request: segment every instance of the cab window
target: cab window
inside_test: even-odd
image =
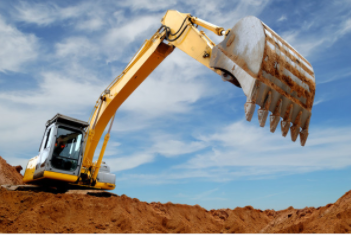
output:
[[[74,171],[77,167],[78,160],[80,153],[82,137],[82,132],[72,129],[65,127],[59,126],[57,132],[55,144],[53,154],[52,165],[56,168],[65,170],[70,171]]]
[[[52,138],[51,132],[52,134],[53,127],[48,130],[45,140],[46,138],[44,149],[50,147]]]

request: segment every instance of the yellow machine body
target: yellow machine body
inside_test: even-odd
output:
[[[37,163],[38,155],[29,161],[26,168],[23,179],[24,183],[42,184],[44,185],[49,182],[54,183],[50,186],[60,186],[73,189],[82,188],[112,190],[115,188],[115,184],[107,183],[96,181],[95,186],[87,185],[83,181],[78,181],[78,176],[74,175],[65,174],[57,172],[49,171],[44,171],[42,176],[38,178],[34,178],[35,167]]]

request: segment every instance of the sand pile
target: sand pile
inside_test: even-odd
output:
[[[20,191],[10,191],[0,188],[0,233],[129,233],[236,233],[274,233],[278,232],[305,233],[338,233],[351,232],[351,190],[343,196],[335,203],[318,208],[295,209],[291,207],[281,211],[268,210],[262,211],[249,206],[242,208],[213,210],[209,211],[197,205],[193,206],[169,203],[164,204],[158,203],[148,203],[124,196],[98,197],[73,193],[57,194],[41,192],[40,193]],[[14,176],[17,171],[13,168],[9,168]],[[3,167],[3,162],[0,162]]]
[[[0,156],[0,185],[9,184],[23,184],[22,180],[23,176],[19,173],[22,169],[22,168],[23,167],[19,166],[14,167],[10,165]]]

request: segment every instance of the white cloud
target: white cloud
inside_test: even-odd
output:
[[[313,106],[314,104],[314,106],[326,101],[325,99],[321,98],[317,100],[314,100]]]
[[[55,19],[57,15],[57,11],[58,9],[55,5],[51,4],[39,4],[33,5],[26,2],[20,2],[20,4],[15,7],[17,11],[17,12],[12,15],[19,21],[23,21],[29,23],[34,23],[40,25],[47,25],[53,22]]]
[[[55,45],[56,51],[56,55],[59,57],[63,57],[66,61],[68,57],[72,56],[77,57],[84,57],[93,56],[97,55],[99,51],[96,44],[95,44],[91,42],[85,37],[72,37],[68,38],[67,38],[62,42],[58,43]]]
[[[152,120],[148,117],[141,116],[138,114],[133,113],[135,114],[128,113],[124,116],[119,116],[120,112],[118,111],[117,110],[116,121],[113,126],[112,131],[114,133],[120,133],[122,132],[127,133],[131,133],[133,132],[142,130],[153,126],[151,125],[154,124],[158,121]]]
[[[177,182],[186,180],[192,178],[198,178],[207,179],[212,178],[213,180],[217,179],[213,172],[200,170],[185,171],[170,172],[172,171],[166,170],[168,171],[164,171],[160,174],[137,174],[119,175],[116,177],[116,181],[123,182],[129,181],[138,183],[151,185],[156,184],[160,184],[177,183]]]
[[[116,41],[125,41],[130,44],[138,35],[142,34],[151,27],[154,27],[155,31],[155,33],[157,29],[160,24],[160,19],[162,18],[158,15],[145,15],[147,16],[143,16],[133,19],[126,24],[123,24],[122,27],[119,25],[117,27],[113,28],[110,29],[105,37],[106,42],[113,45],[116,44]],[[149,38],[153,35],[148,35],[150,36],[146,38]]]
[[[103,91],[103,86],[91,83],[87,77],[87,81],[78,81],[55,72],[42,72],[43,79],[37,90],[22,92],[21,96],[17,96],[17,92],[5,92],[0,94],[0,99],[4,101],[20,104],[35,106],[47,107],[46,109],[64,110],[72,112],[82,110],[88,106],[92,106],[97,98],[98,96],[95,91]]]
[[[243,148],[251,149],[251,143],[260,143],[263,138],[266,132],[262,129],[258,129],[252,125],[247,125],[245,121],[241,121],[232,124],[223,128],[222,128],[221,132],[215,133],[211,135],[199,137],[200,140],[207,142],[218,141],[224,146],[239,146]],[[266,137],[271,138],[272,137]]]
[[[146,132],[138,132],[133,134],[129,129],[128,133],[130,137],[121,139],[115,144],[108,144],[105,155],[114,166],[116,161],[118,168],[116,171],[120,171],[135,168],[143,164],[155,161],[156,156],[159,156],[169,158],[178,158],[185,154],[194,153],[208,147],[203,141],[188,141],[182,140],[182,135],[175,132],[169,133],[165,133],[156,128]],[[128,145],[124,147],[124,140],[133,140],[134,144],[132,150]],[[131,164],[120,165],[119,163],[126,160],[132,160]],[[95,154],[95,159],[100,154],[98,148]],[[114,132],[118,137],[120,131]],[[115,123],[121,123],[116,120]],[[122,137],[125,137],[124,133]]]
[[[273,135],[257,127],[250,126],[241,122],[237,122],[224,129],[220,132],[206,137],[202,139],[214,146],[213,150],[207,153],[199,155],[185,164],[186,168],[207,168],[217,166],[227,167],[230,166],[238,166],[269,167],[280,166],[284,168],[289,167],[295,167],[297,172],[301,168],[314,170],[315,168],[330,169],[340,168],[351,165],[351,160],[349,159],[351,148],[349,144],[351,142],[350,127],[321,129],[317,130],[310,130],[310,136],[305,147],[300,147],[298,143],[291,143],[290,138],[283,138],[278,134]],[[294,168],[290,170],[294,173]]]
[[[183,154],[192,153],[193,153],[202,149],[206,147],[205,143],[199,142],[188,142],[186,143],[178,140],[174,140],[170,139],[172,140],[165,140],[161,141],[161,140],[154,145],[153,148],[156,152],[166,157],[177,157]]]
[[[219,190],[219,188],[214,188],[216,189],[212,189],[199,194],[198,194],[191,199],[197,199],[195,200],[202,199],[205,197],[206,197]]]
[[[120,146],[122,144],[119,142],[113,141],[112,139],[109,141],[104,153],[104,157],[108,158],[111,157],[115,157],[122,154]],[[94,159],[96,159],[97,161],[98,156],[99,156],[102,144],[102,143],[97,147],[97,151],[95,152]]]
[[[287,20],[287,19],[286,15],[282,15],[277,21],[279,22]]]
[[[324,15],[324,17],[317,20],[315,19],[304,18],[304,22],[300,22],[301,26],[297,28],[292,28],[286,31],[281,33],[281,36],[299,52],[306,57],[310,56],[317,51],[330,47],[333,45],[346,35],[351,32],[351,19],[346,15],[339,15],[341,11],[351,7],[344,4],[344,8],[340,8],[340,5],[336,4],[331,4],[329,10],[330,14]],[[325,11],[324,7],[321,11]],[[315,14],[319,14],[317,11]]]
[[[38,40],[33,34],[25,34],[20,31],[16,28],[7,24],[0,16],[0,42],[1,46],[0,55],[0,72],[12,71],[16,72],[23,71],[22,65],[28,62],[34,61],[37,58]]]
[[[159,80],[150,78],[141,86],[139,91],[132,95],[121,108],[123,110],[127,110],[130,112],[142,113],[146,116],[158,116],[168,114],[189,112],[191,109],[190,105],[200,99],[205,93],[205,87],[195,82],[183,82],[171,80]]]
[[[341,28],[337,31],[337,35],[338,33],[341,37],[342,36],[350,32],[351,30],[351,18],[347,20],[342,24]]]
[[[93,31],[100,30],[105,23],[104,20],[98,17],[93,17],[87,20],[78,22],[76,26],[77,29],[82,30]]]
[[[240,19],[249,15],[259,15],[265,8],[269,4],[269,0],[260,1],[254,0],[244,0],[236,1],[235,3],[223,0],[221,1],[215,1],[207,2],[206,4],[199,6],[198,1],[186,1],[190,5],[191,3],[193,12],[192,15],[196,16],[202,19],[221,26],[225,27],[232,28],[236,22]]]
[[[141,39],[137,48],[132,48],[133,43],[140,37],[145,40],[150,38],[156,31],[161,25],[160,20],[162,17],[162,15],[158,14],[156,15],[152,15],[140,16],[127,22],[120,23],[109,29],[106,34],[102,36],[102,41],[104,53],[108,56],[107,62],[112,62],[117,60],[126,62],[132,59],[125,56],[126,55],[130,55],[132,50],[136,50],[134,52],[140,47],[143,42]]]
[[[147,163],[154,161],[154,155],[149,153],[138,153],[126,157],[118,158],[105,158],[104,161],[111,167],[111,171],[114,172],[124,170],[132,169],[141,165]]]
[[[292,31],[287,31],[282,33],[281,36],[284,40],[294,47],[299,53],[305,57],[308,57],[312,52],[326,41],[326,38],[321,38],[317,39],[313,38],[314,39],[308,39],[300,36],[304,33],[300,30],[290,30]]]
[[[107,163],[112,166],[112,171],[120,171],[135,168],[141,165],[155,161],[156,154],[158,154],[164,157],[178,157],[182,155],[196,152],[206,147],[205,143],[193,141],[190,142],[180,141],[176,135],[166,134],[161,134],[156,132],[151,134],[147,139],[142,139],[143,143],[138,145],[138,149],[137,149],[131,154],[127,155],[119,150],[124,149],[123,144],[117,142],[117,145],[112,144],[108,144],[105,155],[108,158],[105,158]],[[143,147],[141,153],[139,150]],[[97,157],[99,153],[96,153],[96,157]]]
[[[346,68],[342,70],[337,71],[339,72],[337,73],[333,72],[329,74],[325,74],[323,77],[325,78],[320,78],[317,83],[318,84],[328,83],[336,80],[349,78],[351,75],[351,70],[350,68]]]
[[[15,7],[16,11],[11,12],[12,16],[15,20],[27,23],[36,24],[40,26],[46,26],[55,22],[58,21],[67,19],[80,17],[83,13],[92,8],[91,3],[87,2],[74,6],[63,8],[55,4],[51,3],[39,3],[31,4],[27,2],[23,1],[18,3]]]
[[[168,9],[172,6],[175,6],[177,3],[177,1],[171,0],[167,1],[159,0],[132,0],[130,1],[124,1],[119,3],[120,6],[127,7],[131,9],[133,11],[143,10],[143,11],[147,10],[148,11],[153,12],[161,10]]]

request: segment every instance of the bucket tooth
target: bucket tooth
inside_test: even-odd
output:
[[[252,118],[255,110],[256,104],[253,102],[246,102],[244,106],[245,110],[245,116],[247,121],[251,121]]]
[[[300,132],[301,121],[302,111],[300,111],[297,116],[293,124],[294,125],[290,127],[290,132],[292,141],[295,142],[297,138],[297,137]]]
[[[306,121],[304,126],[301,132],[300,133],[300,142],[301,146],[305,146],[305,144],[307,140],[309,134],[308,131],[310,119],[311,116],[309,116]]]
[[[286,137],[287,134],[289,130],[290,126],[291,117],[293,109],[293,104],[290,104],[284,116],[284,118],[281,122],[281,126],[282,136]]]
[[[264,101],[264,105],[258,110],[258,116],[260,127],[264,127],[266,122],[269,110],[269,109],[271,102],[271,91],[269,91]]]
[[[295,142],[300,131],[300,127],[298,126],[297,126],[294,125],[290,127],[291,139],[294,143]]]
[[[285,137],[286,137],[287,134],[289,130],[290,126],[290,121],[286,121],[282,120],[281,122],[281,126],[282,136]]]
[[[301,146],[305,146],[305,144],[307,140],[309,134],[307,129],[303,129],[300,133],[300,142]]]
[[[258,115],[259,123],[260,127],[264,127],[267,119],[268,114],[268,110],[267,110],[260,108],[258,111]]]
[[[270,130],[273,134],[274,133],[277,127],[280,120],[280,116],[282,105],[282,99],[279,99],[276,106],[274,111],[273,114],[270,115]]]
[[[254,86],[250,96],[248,96],[247,101],[244,106],[245,112],[245,116],[247,121],[251,121],[253,115],[255,110],[256,102],[260,85],[260,84],[257,80]]]
[[[278,116],[270,115],[270,130],[273,134],[274,133],[278,125],[280,120],[280,116]]]

